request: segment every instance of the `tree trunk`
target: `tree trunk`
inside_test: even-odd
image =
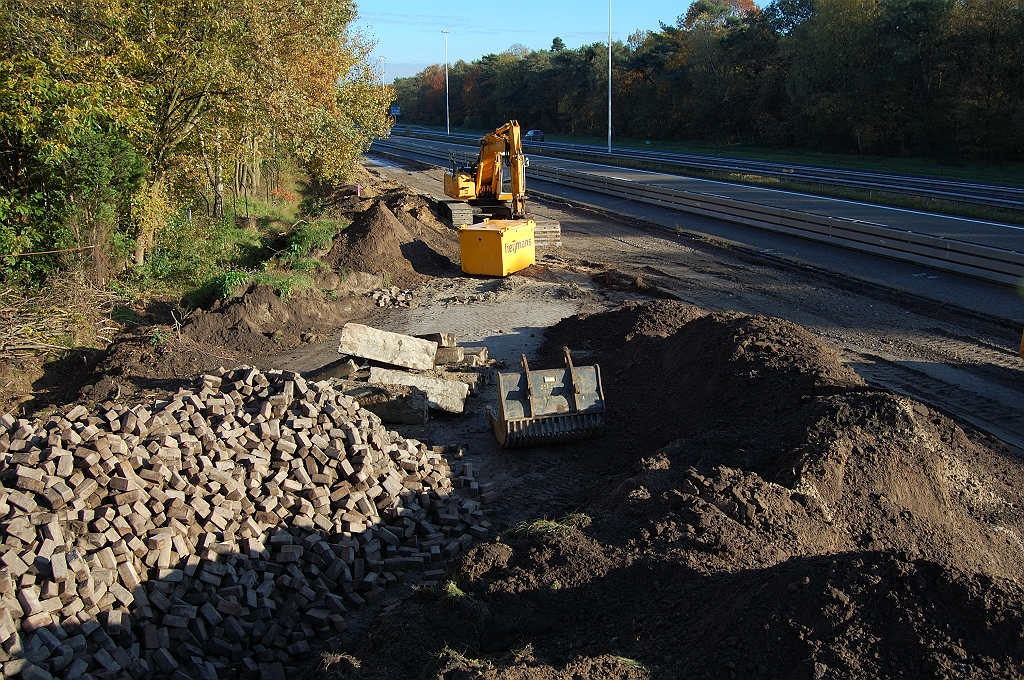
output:
[[[205,144],[205,137],[201,131],[198,135],[201,154],[206,170],[209,184],[214,194],[213,204],[207,213],[212,217],[223,217],[224,211],[224,190],[222,149],[220,133],[218,132],[214,148],[215,158],[213,163],[210,159]]]
[[[138,230],[135,243],[134,262],[137,266],[143,266],[145,259],[145,254],[151,248],[155,226],[153,222],[153,208],[149,202],[154,200],[153,196],[161,196],[163,173],[158,173],[154,178],[148,189],[149,194],[146,198],[147,203],[142,219],[138,223]]]
[[[145,247],[142,233],[140,233],[136,240],[134,256],[134,261],[135,265],[140,266],[144,265]]]
[[[215,159],[216,165],[215,170],[213,218],[220,218],[224,216],[224,169],[222,137],[220,131],[218,131],[215,144]]]

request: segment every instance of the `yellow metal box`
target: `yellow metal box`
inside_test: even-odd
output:
[[[477,224],[459,227],[460,256],[462,270],[468,274],[504,276],[521,270],[536,262],[534,230],[536,226],[534,220],[495,220]]]

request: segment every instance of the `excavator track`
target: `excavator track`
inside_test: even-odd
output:
[[[461,201],[449,200],[439,202],[440,211],[443,217],[456,227],[460,225],[470,225],[474,223],[474,210],[468,203]]]

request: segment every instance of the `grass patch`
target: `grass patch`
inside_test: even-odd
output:
[[[453,580],[448,580],[443,585],[439,585],[433,588],[428,596],[434,598],[454,611],[467,620],[478,623],[486,620],[489,614],[486,604],[461,589],[457,582]]]
[[[645,666],[640,662],[636,660],[625,657],[617,656],[611,657],[625,668],[643,671],[647,670]]]
[[[270,248],[273,238],[246,228],[237,227],[233,219],[226,218],[217,220],[200,217],[192,219],[177,214],[157,236],[155,245],[141,271],[139,283],[142,287],[159,292],[173,293],[193,288],[228,269],[253,267],[273,254]]]
[[[329,247],[333,237],[348,224],[337,220],[302,216],[302,196],[306,189],[300,170],[286,167],[281,169],[277,178],[279,186],[263,197],[229,200],[226,206],[227,214],[222,218],[207,218],[203,202],[175,215],[156,235],[144,266],[130,269],[111,287],[131,299],[153,295],[180,296],[185,307],[192,308],[235,295],[254,283],[270,285],[282,298],[313,286],[311,275],[327,267],[316,256],[316,250]]]
[[[540,538],[552,536],[567,536],[577,533],[582,529],[590,525],[592,521],[590,517],[584,513],[570,513],[557,520],[547,519],[540,519],[529,522],[522,522],[510,533],[517,538]]]
[[[283,237],[275,233],[262,233],[263,244],[258,253],[251,247],[248,253],[243,249],[235,251],[234,256],[215,258],[209,267],[203,271],[209,275],[197,282],[195,275],[188,281],[194,285],[182,295],[185,307],[192,308],[206,305],[217,299],[226,299],[239,294],[252,285],[271,285],[279,296],[285,298],[296,292],[312,288],[314,284],[311,275],[330,267],[313,254],[317,251],[329,248],[334,238],[349,223],[330,219],[307,219],[298,221]],[[272,248],[271,244],[285,246],[279,249]]]
[[[286,248],[276,256],[276,265],[292,271],[309,273],[329,269],[328,265],[314,255],[315,251],[320,251],[329,249],[336,235],[350,223],[331,219],[321,218],[300,221],[285,238]]]
[[[273,267],[269,267],[253,275],[252,280],[253,284],[271,286],[279,297],[286,298],[299,291],[307,290],[313,287],[313,281],[305,274],[286,271]]]
[[[440,678],[455,670],[467,671],[474,670],[482,670],[490,668],[491,664],[484,660],[472,658],[451,648],[446,645],[438,654],[435,660],[427,664],[421,676],[424,680]]]
[[[449,598],[463,598],[468,596],[458,585],[455,581],[449,580],[444,587],[444,595]]]
[[[324,680],[354,680],[358,677],[361,666],[361,662],[354,656],[344,653],[333,653],[323,652],[317,670],[322,674],[318,676]]]
[[[296,224],[287,238],[288,247],[287,251],[305,256],[309,256],[314,249],[324,249],[330,246],[335,236],[349,224],[348,222],[324,218],[313,220],[305,220]]]
[[[534,654],[535,650],[532,643],[526,643],[523,647],[511,649],[501,660],[513,664],[525,663],[534,659]]]

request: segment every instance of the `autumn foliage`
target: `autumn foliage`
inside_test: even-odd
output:
[[[23,256],[37,251],[99,252],[143,264],[154,236],[171,217],[199,201],[214,217],[223,213],[226,194],[258,186],[269,164],[286,157],[300,163],[317,181],[343,178],[375,135],[386,134],[392,121],[385,114],[392,90],[381,87],[367,56],[372,45],[351,28],[357,12],[351,0],[159,0],[150,3],[133,0],[0,0],[0,278],[38,277],[67,265],[68,256]]]
[[[636,31],[626,43],[614,43],[613,103],[615,136],[654,140],[697,140],[880,155],[929,157],[952,163],[965,159],[1024,160],[1024,3],[1019,0],[774,0],[760,9],[749,0],[697,0],[675,22],[656,31]],[[510,118],[550,133],[604,136],[607,118],[607,47],[599,42],[574,49],[486,55],[471,63],[457,62],[450,70],[452,126],[486,129]],[[404,122],[442,124],[445,116],[443,70],[432,66],[416,76],[395,82]]]

